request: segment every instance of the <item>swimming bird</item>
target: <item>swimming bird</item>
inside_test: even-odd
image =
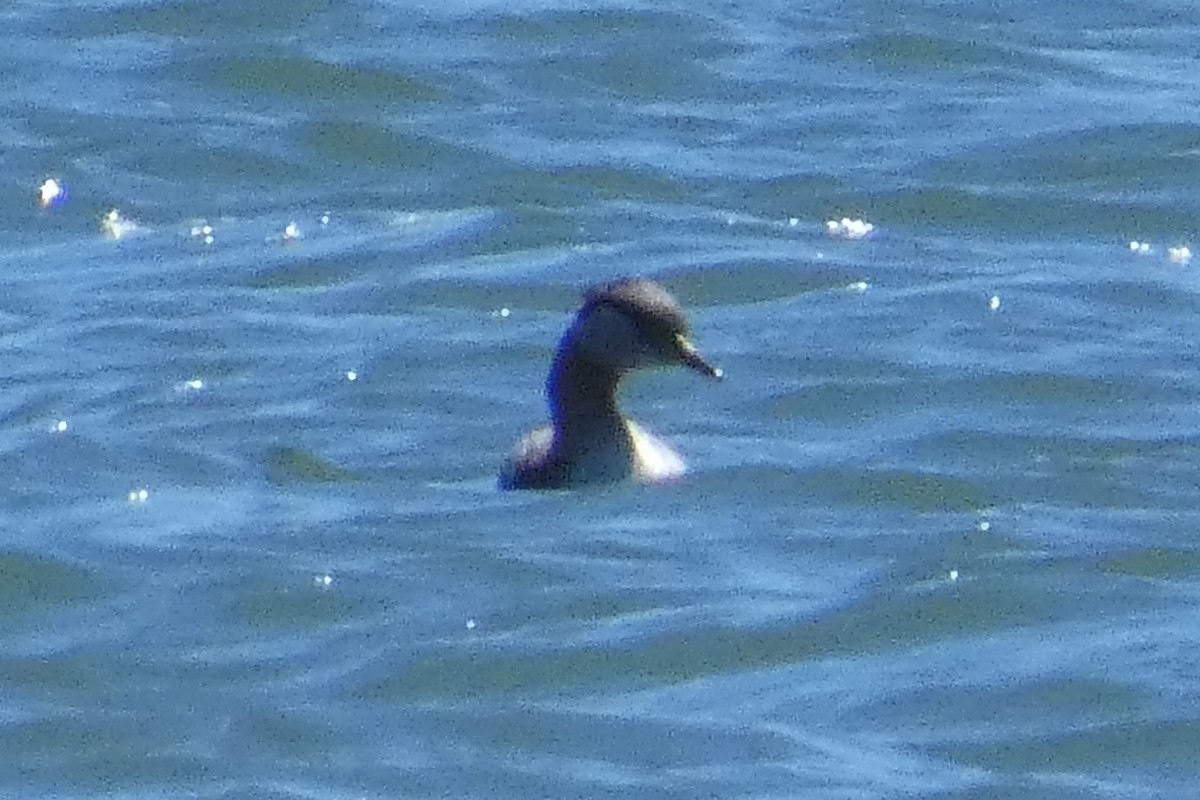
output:
[[[622,279],[588,289],[582,305],[559,344],[545,385],[552,423],[535,428],[518,442],[500,475],[499,484],[502,489],[550,489],[631,479],[653,483],[679,477],[686,469],[683,461],[670,447],[621,414],[615,399],[619,383],[626,374],[637,369],[682,365],[711,378],[722,378],[722,371],[709,365],[688,340],[689,325],[674,298],[658,284],[646,279]]]

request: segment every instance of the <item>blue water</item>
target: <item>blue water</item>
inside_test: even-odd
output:
[[[1200,366],[1200,281],[1181,247],[1194,247],[1200,177],[1198,13],[1184,2],[792,4],[486,3],[98,1],[68,5],[18,0],[0,9],[0,533],[0,794],[28,798],[590,798],[1193,798],[1200,775]],[[587,285],[631,273],[661,280],[689,311],[696,344],[729,378],[716,384],[679,370],[637,376],[623,394],[628,412],[683,453],[692,471],[677,485],[503,495],[493,480],[516,437],[546,417],[541,388],[552,349]],[[827,236],[825,222],[847,217],[877,226],[861,241]],[[43,208],[36,193],[52,177],[66,193]]]

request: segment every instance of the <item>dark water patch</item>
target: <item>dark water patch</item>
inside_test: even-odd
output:
[[[1184,717],[1179,719],[1138,719],[1102,722],[1073,730],[1022,736],[1010,733],[1002,742],[976,745],[959,744],[947,749],[955,760],[989,770],[1019,771],[1036,762],[1045,773],[1119,772],[1122,767],[1136,767],[1135,771],[1170,769],[1180,778],[1200,779],[1194,758],[1195,743],[1200,735],[1200,721]]]
[[[444,91],[428,81],[382,68],[362,65],[329,63],[312,58],[283,53],[258,55],[251,58],[226,57],[216,61],[195,63],[195,73],[213,87],[237,93],[260,97],[265,94],[305,103],[338,100],[395,105],[430,103],[446,99]]]
[[[872,33],[850,41],[837,49],[825,49],[826,54],[842,53],[852,61],[864,63],[891,73],[901,74],[916,72],[944,72],[959,77],[977,72],[1003,70],[1012,76],[1038,74],[1050,63],[1048,59],[1028,55],[1014,48],[1003,46],[987,39],[987,33],[981,29],[973,36],[952,37],[910,32]]]
[[[778,263],[750,258],[738,260],[716,259],[702,265],[688,265],[667,270],[663,275],[664,282],[678,286],[675,293],[687,307],[738,306],[762,303],[782,303],[797,301],[809,294],[831,290],[846,289],[862,278],[862,272],[851,265],[814,261],[798,254],[794,259],[781,258]]]
[[[469,322],[473,325],[482,325],[497,331],[526,331],[531,322],[528,315],[535,312],[560,312],[565,315],[571,312],[581,299],[580,292],[573,293],[568,289],[542,287],[535,289],[518,282],[522,254],[518,252],[496,260],[495,271],[482,264],[473,264],[469,274],[465,271],[450,284],[444,276],[431,276],[429,280],[416,280],[386,293],[389,306],[400,308],[417,306],[462,310],[476,314],[467,320],[459,319],[458,324]],[[547,253],[528,253],[524,263],[530,264],[540,261]],[[500,260],[507,262],[511,259],[511,269],[501,269]],[[447,273],[454,273],[453,265],[447,265]]]
[[[627,160],[589,148],[588,155],[575,151],[564,155],[558,148],[533,147],[515,152],[506,146],[484,143],[488,150],[480,169],[472,175],[471,193],[489,205],[527,207],[554,210],[565,215],[578,214],[593,204],[608,201],[636,201],[669,203],[685,199],[690,193],[682,177],[659,165]],[[575,219],[576,241],[584,218]],[[529,174],[536,174],[537,178],[530,181]]]
[[[346,482],[354,480],[353,476],[345,470],[313,453],[294,447],[277,446],[269,449],[264,456],[264,468],[267,479],[274,484],[283,485],[307,483],[325,484]]]
[[[1114,520],[1115,530],[1096,521],[1090,523],[1086,520],[1093,515],[1106,513],[1117,519],[1122,514],[1156,508],[1162,511],[1173,505],[1188,510],[1196,502],[1190,492],[1178,493],[1183,480],[1177,479],[1173,482],[1175,491],[1169,492],[1146,488],[1140,474],[1114,464],[1102,462],[1064,463],[1060,457],[1038,455],[1031,461],[1016,465],[1006,477],[1008,500],[1029,507],[1040,506],[1051,509],[1078,509],[1082,518],[1072,526],[1069,535],[1074,538],[1104,538],[1132,528],[1122,526]],[[1175,527],[1164,522],[1155,532],[1161,534]],[[1029,532],[1034,536],[1045,536],[1035,525]]]
[[[457,655],[444,651],[426,655],[389,668],[389,675],[381,678],[367,678],[351,688],[351,696],[359,700],[394,702],[400,700],[433,700],[442,701],[516,692],[532,695],[539,690],[559,690],[617,684],[632,686],[640,676],[630,672],[627,660],[603,648],[592,645],[585,648],[560,649],[530,657],[490,651],[485,659],[466,653]]]
[[[664,170],[647,169],[644,165],[622,165],[615,163],[590,163],[547,172],[545,178],[550,185],[559,184],[561,193],[566,197],[574,189],[576,203],[582,204],[589,201],[607,201],[668,203],[685,200],[689,194],[687,187],[680,182],[679,177]]]
[[[528,10],[523,13],[510,11],[486,21],[484,34],[490,37],[524,43],[535,52],[543,51],[548,44],[565,51],[583,52],[608,51],[621,48],[635,41],[654,42],[654,54],[667,61],[702,60],[731,53],[735,48],[719,26],[702,15],[682,14],[668,10],[611,7],[589,9],[581,13],[575,10]]]
[[[860,424],[867,419],[919,410],[946,401],[968,402],[978,392],[971,378],[948,378],[936,371],[903,364],[886,363],[875,360],[849,361],[843,356],[817,352],[797,363],[795,370],[783,370],[780,375],[796,375],[796,386],[771,394],[763,407],[764,412],[777,419]]]
[[[271,144],[271,138],[258,140],[266,146],[262,149],[243,143],[239,145],[177,141],[167,142],[160,140],[153,146],[145,146],[122,161],[123,168],[130,169],[165,180],[185,182],[200,181],[222,186],[227,192],[230,184],[259,187],[263,185],[296,184],[312,177],[312,170],[299,160],[281,154]],[[200,198],[201,202],[190,211],[195,214],[211,213],[220,205]],[[230,196],[241,211],[250,211],[248,204],[240,202],[246,198],[245,191],[234,191]]]
[[[966,154],[941,161],[925,174],[925,178],[942,183],[982,186],[1040,188],[1079,186],[1098,192],[1115,192],[1135,206],[1139,198],[1176,186],[1193,185],[1200,177],[1200,126],[1187,123],[1146,122],[1111,125],[1101,125],[1042,134],[1020,142],[972,149]]]
[[[1168,400],[1173,396],[1188,400],[1190,392],[1165,386],[1148,385],[1145,381],[1133,378],[1121,380],[1109,375],[1074,375],[1050,372],[1018,372],[995,377],[986,382],[994,396],[1007,399],[1011,402],[1044,409],[1052,405],[1071,407],[1090,406],[1111,408],[1126,402]]]
[[[1145,694],[1116,680],[1086,676],[1043,677],[1021,682],[1019,686],[980,684],[971,674],[969,669],[964,669],[961,686],[915,687],[905,692],[905,714],[898,714],[895,696],[883,697],[853,712],[883,726],[915,727],[915,719],[921,719],[923,732],[935,741],[961,738],[986,742],[996,736],[995,731],[1036,733],[1043,725],[1047,711],[1057,720],[1080,729],[1100,723],[1110,715],[1129,717],[1139,713],[1146,699]],[[973,720],[969,730],[962,730],[965,719]],[[943,751],[944,744],[933,747]]]
[[[825,220],[848,214],[857,217],[862,213],[851,213],[863,201],[843,178],[813,169],[812,173],[785,173],[762,179],[749,179],[744,177],[736,181],[702,181],[698,184],[707,195],[720,198],[723,205],[741,208],[764,218],[784,221],[793,216],[811,223],[821,223]],[[802,142],[796,145],[802,150]]]
[[[216,118],[183,131],[161,107],[151,103],[147,108],[123,106],[105,109],[50,107],[38,110],[30,124],[65,151],[78,151],[71,157],[62,156],[50,171],[68,184],[68,202],[54,209],[54,216],[64,216],[84,204],[92,218],[88,230],[99,234],[99,217],[115,205],[127,214],[132,206],[202,201],[204,197],[184,196],[179,186],[194,179],[216,183],[229,180],[294,181],[305,174],[301,160],[283,152],[274,126],[261,121],[236,123]],[[70,171],[62,170],[64,161],[73,161]]]
[[[968,428],[940,428],[905,441],[913,460],[945,458],[948,463],[974,462],[981,467],[989,464],[1000,473],[1012,469],[1029,468],[1036,463],[1063,465],[1107,464],[1116,469],[1139,469],[1146,465],[1164,466],[1173,462],[1188,463],[1197,455],[1200,445],[1195,436],[1185,437],[1159,435],[1143,438],[1117,436],[1099,429],[1091,435],[1065,430],[1056,435],[1030,433],[1024,416],[1018,416],[1007,421],[994,423],[991,429],[981,426]]]
[[[466,149],[420,135],[397,132],[375,123],[339,120],[310,121],[304,127],[300,136],[303,146],[323,161],[324,168],[329,169],[339,165],[353,166],[368,165],[377,168],[426,170],[442,167],[454,175],[475,165],[482,171],[482,164],[479,156]]]
[[[92,709],[85,715],[72,708],[73,714],[64,714],[34,722],[0,727],[0,744],[15,762],[32,767],[22,775],[26,781],[31,773],[65,791],[87,794],[100,794],[116,792],[168,791],[182,782],[201,787],[212,777],[208,763],[174,741],[169,742],[139,721],[137,715],[117,713],[101,714]],[[0,777],[0,785],[8,781]]]
[[[248,288],[270,290],[291,290],[302,289],[307,290],[332,287],[355,279],[363,271],[356,264],[344,258],[333,259],[302,259],[298,263],[282,264],[268,271],[261,271],[247,282]]]
[[[429,722],[443,733],[485,749],[501,744],[516,749],[525,759],[560,758],[568,763],[575,761],[624,765],[635,773],[653,774],[661,770],[670,770],[675,778],[684,778],[693,770],[709,772],[712,765],[738,762],[771,764],[791,759],[795,743],[781,731],[735,729],[712,722],[674,722],[611,714],[596,714],[531,704],[522,707],[490,708],[437,708]],[[663,749],[652,746],[654,740],[671,739],[671,747]]]
[[[1195,551],[1168,547],[1147,547],[1116,554],[1104,560],[1102,568],[1114,575],[1130,576],[1155,580],[1182,580],[1195,581],[1200,574],[1200,556]]]
[[[105,657],[89,652],[84,652],[81,648],[70,652],[57,652],[9,653],[0,658],[0,678],[10,690],[37,696],[58,696],[71,701],[86,698],[94,698],[97,690],[96,676],[106,661]]]
[[[347,741],[321,712],[311,709],[280,708],[254,703],[235,712],[228,723],[227,733],[233,744],[277,764],[291,762],[313,765],[328,765],[336,762],[338,749]]]
[[[302,30],[314,21],[314,17],[328,10],[332,6],[328,0],[297,0],[287,14],[279,15],[277,6],[267,0],[244,2],[237,0],[219,0],[197,3],[190,0],[169,0],[150,4],[138,2],[119,2],[105,5],[102,9],[79,9],[70,15],[56,15],[54,28],[60,35],[83,38],[133,33],[167,37],[177,41],[207,39],[216,31],[225,41],[238,40],[246,36],[258,41],[264,31],[271,31],[278,35]]]
[[[808,473],[804,479],[810,491],[820,491],[827,496],[839,496],[843,501],[858,506],[891,506],[919,513],[970,513],[991,506],[995,499],[981,484],[947,475],[898,470],[869,469],[865,471],[822,470]]]
[[[772,463],[767,457],[768,453],[763,453],[750,464],[739,464],[735,467],[719,467],[705,469],[688,476],[689,487],[700,496],[712,495],[722,486],[735,482],[761,490],[761,496],[773,498],[783,508],[805,507],[810,508],[822,507],[821,498],[832,504],[835,500],[822,490],[822,485],[810,482],[811,472],[784,464]],[[787,514],[776,514],[770,509],[761,509],[768,518],[778,516],[781,522],[787,523]],[[725,501],[733,508],[744,505],[735,497]]]
[[[1200,316],[1200,295],[1179,268],[1168,266],[1162,272],[1152,269],[1143,270],[1135,261],[1129,265],[1129,277],[1106,276],[1105,280],[1091,281],[1077,286],[1076,295],[1110,318],[1129,316],[1128,321],[1135,321],[1142,327],[1143,335],[1139,337],[1127,327],[1122,333],[1126,336],[1152,346],[1155,350],[1179,345],[1175,337],[1189,334],[1191,321]],[[1156,338],[1161,347],[1154,347]]]
[[[960,188],[938,181],[933,185],[908,188],[875,194],[861,201],[868,219],[891,220],[890,225],[941,231],[952,230],[958,237],[973,238],[980,235],[1036,237],[1061,236],[1122,245],[1129,231],[1169,232],[1172,239],[1194,228],[1195,216],[1191,209],[1165,205],[1158,201],[1132,202],[1128,200],[1092,199],[1048,188],[1043,181],[1033,180],[1022,186],[999,188],[980,185],[968,171],[961,176],[964,184],[970,183],[979,188]]]
[[[72,604],[96,596],[102,586],[89,571],[68,561],[45,554],[18,550],[0,551],[0,608],[4,612],[0,617],[11,622],[13,617]]]
[[[605,53],[578,51],[546,56],[524,76],[525,82],[543,90],[562,89],[565,83],[578,92],[594,93],[598,96],[609,95],[627,100],[653,101],[665,96],[675,97],[686,96],[701,98],[709,96],[723,80],[720,76],[706,69],[702,63],[688,60],[664,61],[659,53],[628,47]]]

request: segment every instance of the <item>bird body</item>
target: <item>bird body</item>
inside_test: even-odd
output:
[[[660,366],[681,365],[717,379],[722,373],[707,364],[687,339],[688,323],[673,298],[660,285],[647,280],[627,279],[592,288],[559,345],[546,384],[552,423],[534,429],[519,441],[499,478],[502,489],[548,489],[631,479],[654,482],[679,478],[687,467],[670,447],[621,414],[615,399],[620,379],[633,370]]]

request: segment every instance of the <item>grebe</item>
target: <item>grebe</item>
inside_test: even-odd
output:
[[[615,399],[621,377],[635,369],[682,365],[711,378],[722,378],[722,371],[709,365],[687,339],[688,324],[676,301],[658,284],[645,279],[623,279],[589,289],[573,322],[560,341],[545,387],[553,421],[530,432],[519,441],[500,475],[499,484],[502,489],[550,489],[630,479],[654,483],[679,477],[686,469],[683,461],[670,447],[621,414]]]

